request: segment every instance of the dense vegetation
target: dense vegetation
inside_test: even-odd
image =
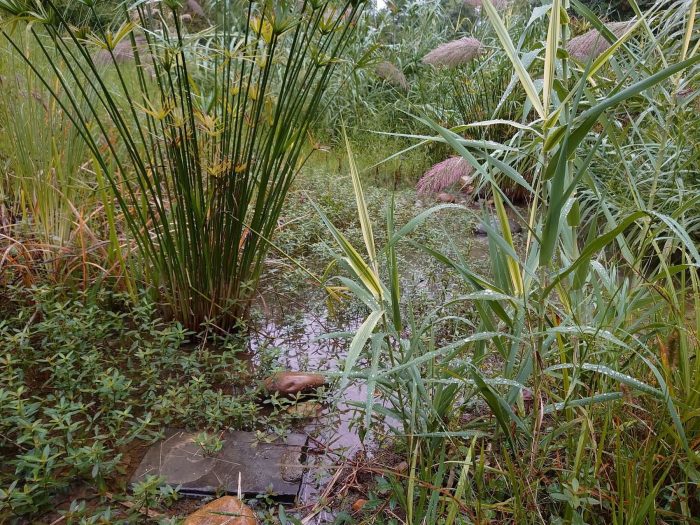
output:
[[[286,408],[297,400],[263,399],[261,381],[284,361],[285,348],[251,347],[247,342],[274,297],[296,297],[301,310],[322,307],[346,348],[331,377],[329,404],[355,383],[366,387],[356,424],[361,439],[381,446],[374,459],[347,458],[351,479],[307,508],[283,510],[262,494],[253,506],[262,522],[293,523],[326,507],[343,523],[697,523],[700,516],[700,118],[700,39],[697,0],[644,2],[396,0],[382,9],[362,0],[97,2],[93,0],[0,0],[0,389],[0,523],[176,523],[187,510],[176,490],[155,477],[130,488],[127,480],[145,450],[168,426],[200,431],[202,448],[221,430],[252,430],[263,439],[287,433],[301,416]],[[483,230],[485,258],[476,256],[473,229]],[[349,332],[339,311],[358,319]]]

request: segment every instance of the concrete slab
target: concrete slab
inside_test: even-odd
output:
[[[167,431],[163,440],[155,444],[148,450],[131,481],[135,484],[150,475],[162,476],[170,486],[180,486],[182,495],[203,496],[225,493],[234,495],[238,493],[239,474],[242,494],[249,496],[271,492],[283,501],[293,501],[299,492],[304,466],[304,460],[307,437],[299,434],[290,434],[287,439],[268,443],[259,442],[253,432],[229,432],[222,435],[223,447],[217,454],[207,456],[195,441],[196,434],[174,429]]]

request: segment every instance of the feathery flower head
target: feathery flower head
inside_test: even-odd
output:
[[[478,40],[472,37],[466,37],[440,45],[422,58],[423,63],[436,66],[455,67],[469,62],[484,52],[482,43]]]
[[[406,91],[409,91],[409,84],[403,72],[396,66],[390,62],[385,61],[375,65],[375,74],[380,78]]]
[[[570,56],[581,62],[587,62],[598,57],[612,45],[607,40],[597,29],[593,29],[585,33],[570,40],[567,46],[567,50]],[[633,23],[633,21],[625,21],[621,22],[611,22],[604,25],[618,38],[624,35],[625,33]]]
[[[461,181],[468,185],[471,178],[474,168],[463,158],[459,156],[453,156],[445,160],[432,166],[417,183],[417,191],[422,194],[429,193],[438,193]]]
[[[186,12],[192,16],[202,18],[206,17],[205,11],[197,0],[187,0],[186,7]]]

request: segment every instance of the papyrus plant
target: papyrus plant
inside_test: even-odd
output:
[[[48,72],[36,70],[51,94],[56,81],[68,95],[57,99],[88,145],[96,171],[104,175],[114,191],[130,235],[135,242],[144,278],[165,300],[167,310],[191,329],[208,320],[227,330],[236,324],[249,304],[286,195],[304,157],[307,131],[319,112],[322,94],[352,33],[363,4],[361,0],[333,1],[314,0],[294,1],[227,2],[215,29],[190,40],[180,17],[181,1],[138,2],[111,26],[85,30],[68,25],[52,1],[1,0],[0,9],[6,16],[1,35],[13,45],[19,30],[28,32],[52,65]],[[133,62],[113,58],[116,45],[126,40],[131,41]],[[96,16],[96,0],[82,0]],[[113,59],[104,65],[105,50]],[[24,56],[22,47],[14,45],[16,52]],[[101,65],[92,57],[100,55]]]

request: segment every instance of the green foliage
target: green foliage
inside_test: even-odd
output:
[[[6,235],[34,241],[31,246],[35,259],[49,261],[50,274],[57,275],[68,273],[75,262],[67,255],[84,252],[86,248],[80,244],[95,234],[90,229],[93,224],[86,217],[90,212],[96,185],[84,171],[88,150],[68,117],[51,97],[32,70],[20,59],[12,54],[9,48],[3,48],[0,54],[0,124],[0,157],[7,159],[5,166],[7,173],[0,185],[0,204],[6,211],[5,223],[13,223],[13,230],[3,231]],[[26,46],[36,67],[46,67],[37,50]],[[64,101],[67,95],[61,91],[56,94]]]
[[[144,278],[167,297],[169,311],[188,327],[196,330],[209,319],[224,329],[232,329],[248,309],[288,188],[303,162],[304,142],[334,68],[362,8],[362,2],[329,3],[249,3],[242,18],[224,8],[219,27],[204,45],[184,34],[177,1],[158,15],[148,5],[138,4],[136,13],[125,12],[113,30],[102,26],[89,34],[70,26],[52,3],[38,11],[10,3],[0,4],[9,15],[3,34],[60,103],[89,149],[94,169],[109,181],[140,254]],[[28,33],[52,66],[48,73],[34,66],[7,25],[25,22]],[[128,42],[136,64],[124,64],[117,54],[118,44]],[[102,49],[115,70],[110,76],[96,59],[92,49]],[[51,87],[56,83],[73,94],[63,102]],[[131,16],[138,17],[141,28],[135,31]]]
[[[610,213],[611,204],[599,193],[600,219],[581,229],[580,217],[596,213],[577,198],[579,189],[586,186],[602,143],[622,144],[627,137],[610,123],[616,112],[634,113],[639,100],[653,101],[662,121],[688,118],[671,98],[659,100],[658,93],[678,93],[682,77],[692,78],[700,57],[677,40],[678,29],[692,33],[694,11],[674,2],[671,16],[658,7],[648,16],[658,38],[645,44],[665,52],[667,59],[643,70],[614,58],[622,40],[587,65],[575,65],[562,50],[568,35],[568,18],[560,15],[565,3],[554,1],[545,40],[532,42],[546,75],[537,89],[524,50],[517,47],[498,13],[487,0],[484,7],[530,104],[509,144],[528,142],[528,151],[505,147],[488,150],[484,141],[470,141],[428,119],[421,119],[470,164],[492,188],[497,228],[487,222],[491,271],[480,276],[468,262],[414,242],[411,248],[422,250],[459,275],[468,289],[426,315],[418,316],[401,290],[396,255],[406,237],[440,206],[396,228],[391,204],[387,212],[388,235],[384,244],[375,248],[368,227],[364,227],[365,256],[321,213],[338,246],[338,257],[354,280],[343,280],[370,313],[354,335],[341,377],[360,379],[367,383],[364,427],[367,432],[387,426],[407,459],[407,473],[384,473],[379,484],[410,523],[439,523],[459,517],[469,524],[492,520],[522,523],[569,523],[688,522],[699,510],[696,407],[700,370],[698,366],[698,313],[688,316],[688,298],[694,306],[700,301],[699,255],[685,227],[657,207],[654,191],[626,213]],[[529,191],[532,206],[527,217],[527,242],[522,249],[515,245],[497,175],[506,176]],[[654,147],[656,166],[672,167],[692,155],[684,145],[673,143],[666,150]],[[636,174],[636,167],[618,151],[606,150],[605,162]],[[530,186],[516,168],[525,155],[539,160]],[[359,183],[354,185],[360,217],[367,214]],[[649,249],[656,249],[659,266],[643,264]],[[379,274],[376,252],[388,267],[388,278]],[[639,125],[639,134],[665,128]],[[678,258],[671,268],[666,255],[673,252]],[[653,180],[666,179],[663,168]]]
[[[260,415],[254,379],[235,342],[223,342],[220,347],[191,345],[188,341],[193,335],[177,323],[165,323],[156,316],[156,306],[145,299],[132,306],[124,296],[98,292],[97,297],[43,288],[15,292],[4,305],[0,331],[0,452],[4,459],[0,472],[0,519],[26,515],[37,516],[51,508],[56,496],[75,489],[76,484],[85,483],[103,497],[107,487],[124,486],[124,456],[157,438],[164,427],[175,426],[202,429],[253,429],[265,425],[266,417]],[[151,508],[165,503],[175,497],[154,480],[134,490],[134,499]],[[276,417],[273,410],[271,417],[283,428],[284,418]],[[217,448],[210,438],[203,446]]]
[[[593,11],[577,0],[528,5],[465,7],[463,2],[392,1],[389,10],[359,14],[358,2],[336,3],[347,17],[334,16],[331,3],[212,1],[207,6],[218,26],[191,35],[176,1],[164,2],[160,13],[139,2],[137,12],[106,15],[107,3],[2,0],[6,51],[0,57],[0,153],[8,170],[0,188],[0,259],[3,283],[24,282],[26,288],[4,288],[0,336],[0,521],[43,520],[59,501],[67,523],[132,523],[149,520],[142,512],[173,506],[178,492],[157,478],[146,479],[125,496],[130,454],[169,426],[189,426],[205,454],[221,448],[220,431],[231,428],[286,433],[292,417],[281,414],[292,401],[274,396],[261,412],[254,383],[274,363],[275,353],[265,348],[255,376],[241,356],[242,343],[212,337],[244,315],[265,264],[273,293],[296,292],[311,277],[330,292],[330,306],[351,296],[366,318],[350,339],[338,383],[366,382],[360,434],[366,438],[388,430],[406,468],[373,468],[362,520],[373,523],[649,523],[691,523],[699,513],[700,373],[699,195],[698,44],[696,2],[659,0],[617,40]],[[488,247],[486,267],[468,255],[475,212],[456,204],[426,208],[409,188],[419,174],[450,151],[474,166],[477,188],[491,197],[481,202]],[[488,52],[458,69],[439,69],[420,63],[426,52],[465,33],[479,38]],[[592,28],[600,30],[611,46],[586,65],[567,53],[569,39]],[[34,279],[28,261],[52,264],[48,275],[67,275],[66,288],[28,287]],[[320,140],[360,153],[345,162],[332,153],[317,159],[295,180],[311,149],[323,149]],[[407,79],[408,89],[379,75],[374,67],[387,60]],[[260,513],[270,522],[299,522],[273,507]],[[137,282],[146,282],[162,301],[138,300]],[[511,205],[512,188],[526,196],[527,210]],[[510,229],[509,215],[525,228],[519,239]],[[337,523],[351,523],[355,516],[340,511]],[[349,139],[341,133],[340,119],[351,126]],[[118,278],[93,283],[94,274]]]

